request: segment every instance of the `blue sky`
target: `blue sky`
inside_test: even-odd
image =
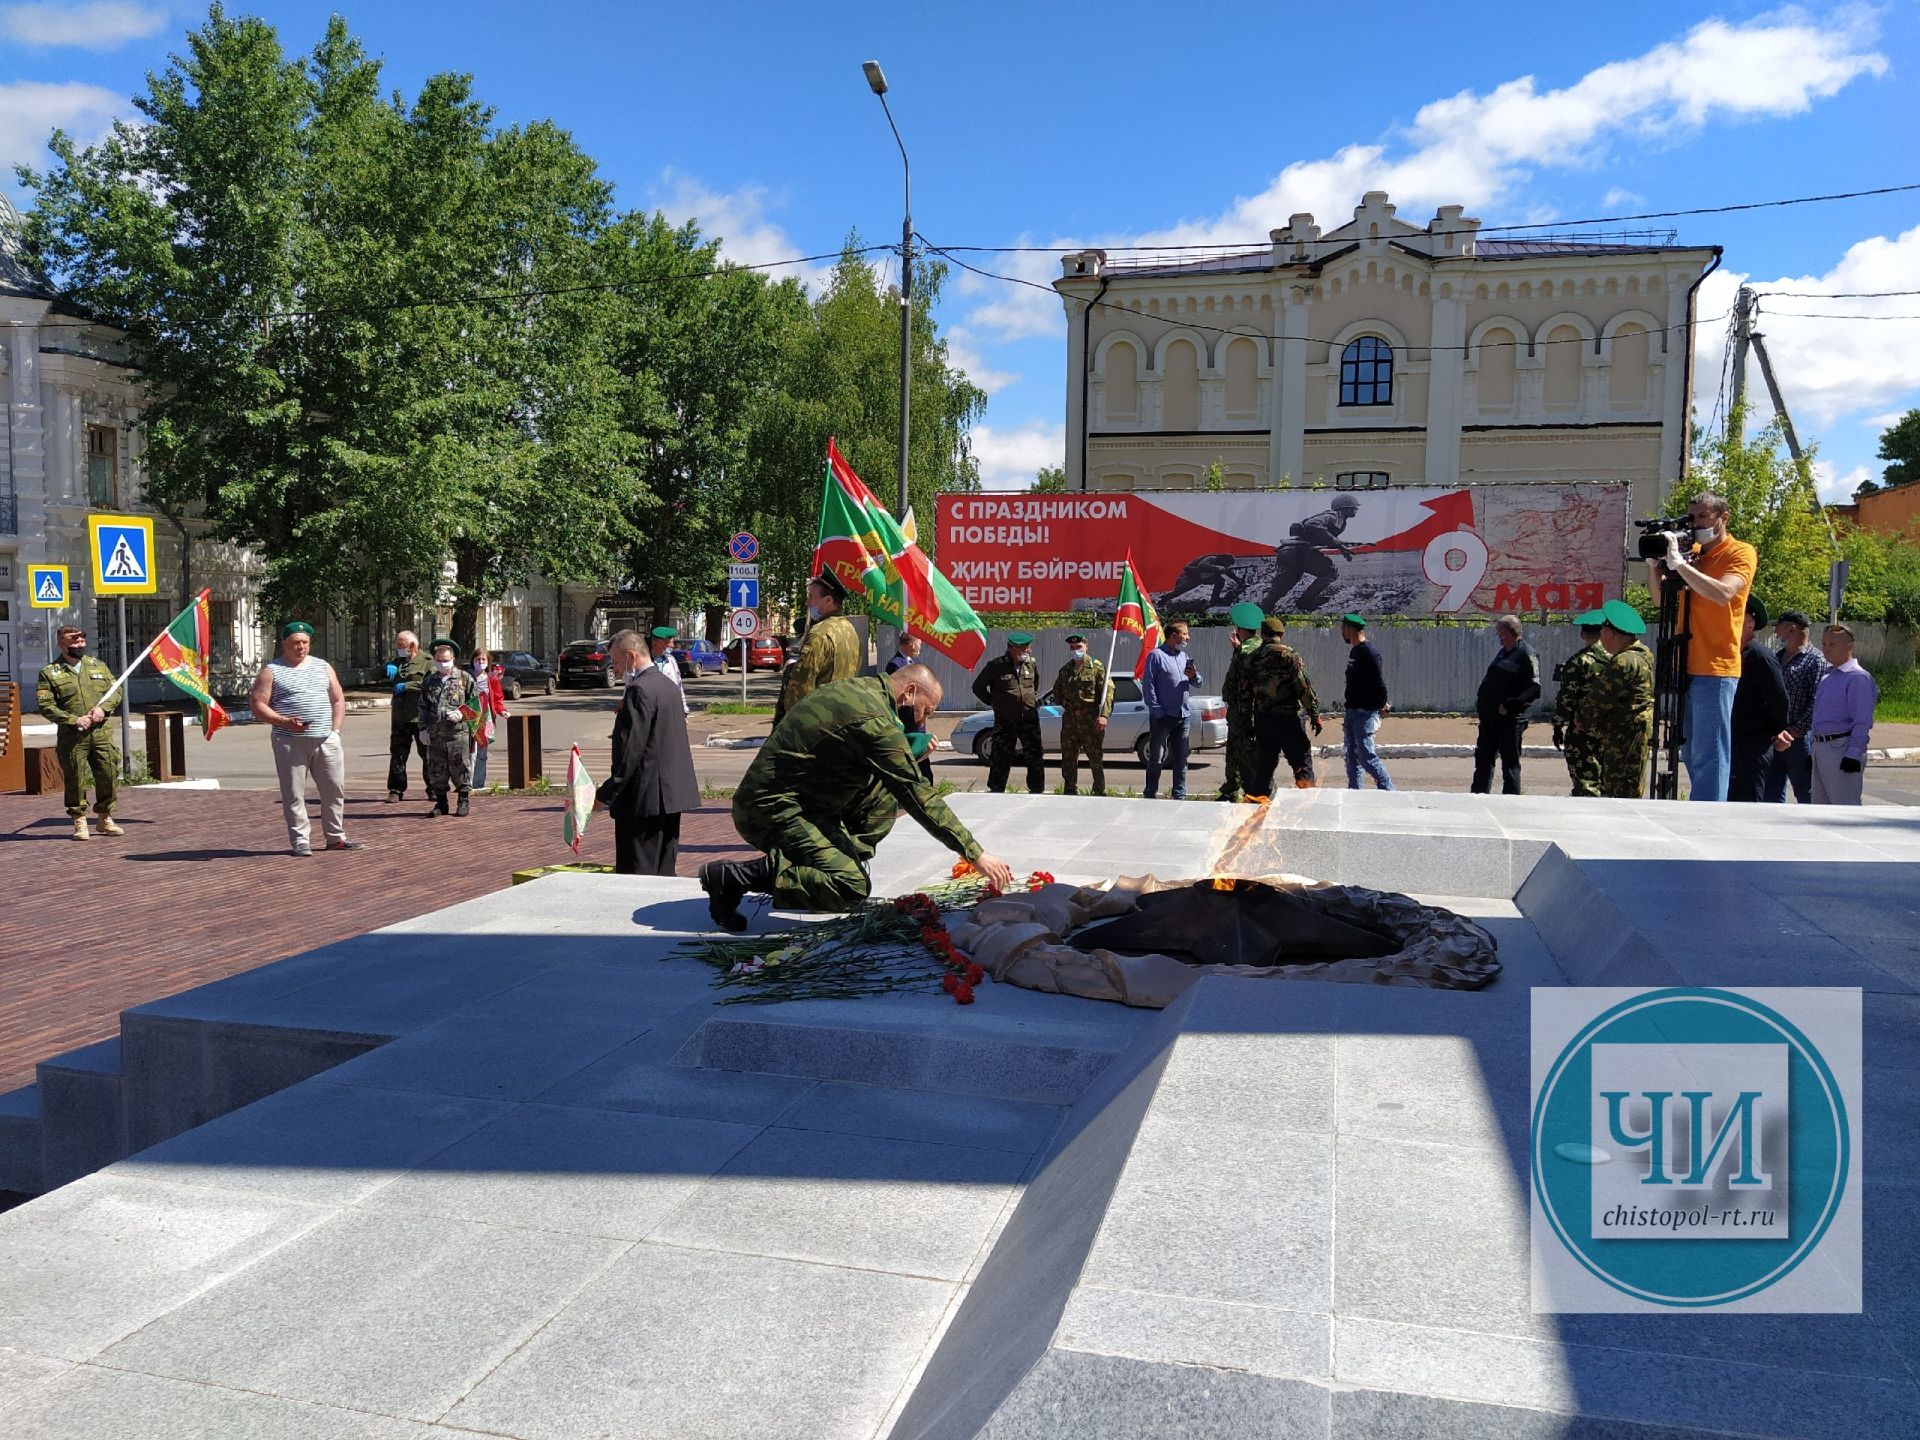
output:
[[[1661,4],[1318,7],[1309,18],[1268,4],[1054,6],[770,3],[509,5],[480,0],[330,5],[288,2],[230,6],[272,20],[289,50],[306,51],[337,8],[405,92],[436,70],[466,70],[505,122],[548,117],[571,131],[616,186],[619,203],[698,217],[736,259],[758,262],[831,250],[853,229],[872,242],[898,237],[900,160],[859,62],[879,58],[914,166],[915,227],[936,243],[990,245],[1258,240],[1298,208],[1337,224],[1367,188],[1385,188],[1416,223],[1453,200],[1492,226],[1675,209],[1920,182],[1919,4],[1813,9]],[[96,136],[205,13],[196,7],[128,0],[105,4],[0,4],[0,163],[39,162],[52,124]],[[1920,317],[1916,295],[1875,300],[1770,299],[1762,319],[1802,439],[1819,442],[1829,499],[1873,473],[1879,429],[1920,401],[1920,318],[1828,320],[1815,315]],[[1815,294],[1920,289],[1920,191],[1881,198],[1677,221],[1681,240],[1726,246],[1725,266],[1701,291],[1703,316],[1726,310],[1736,284]],[[957,354],[992,396],[974,442],[989,484],[1020,484],[1063,451],[1064,325],[1057,302],[1039,292],[955,275],[941,314]],[[1719,386],[1722,334],[1705,325],[1698,340],[1703,412]],[[1058,271],[1052,256],[992,256],[988,268],[1043,281]]]

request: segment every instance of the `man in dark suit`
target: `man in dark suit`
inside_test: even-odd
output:
[[[1743,622],[1740,676],[1735,691],[1731,723],[1731,756],[1727,800],[1756,803],[1763,800],[1768,757],[1773,753],[1773,742],[1786,726],[1790,705],[1782,668],[1770,648],[1756,639],[1756,631],[1767,626],[1767,610],[1760,600],[1749,593]]]
[[[627,629],[609,641],[610,663],[626,681],[612,736],[611,775],[596,791],[596,802],[608,809],[615,826],[616,874],[674,875],[682,813],[699,807],[699,784],[692,764],[681,690],[645,656],[646,644],[636,632]]]

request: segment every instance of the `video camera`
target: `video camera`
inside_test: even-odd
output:
[[[1677,538],[1683,553],[1692,543],[1693,523],[1689,515],[1683,514],[1676,517],[1645,519],[1634,522],[1642,532],[1638,540],[1638,556],[1644,560],[1663,560],[1667,554],[1669,536]]]

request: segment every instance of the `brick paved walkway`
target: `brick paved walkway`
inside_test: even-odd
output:
[[[502,888],[517,868],[566,862],[559,797],[480,796],[469,818],[426,819],[423,799],[388,805],[378,793],[348,794],[347,831],[366,851],[290,858],[277,795],[258,791],[188,791],[139,788],[124,793],[118,815],[127,835],[75,845],[56,797],[0,797],[0,1093],[32,1082],[36,1062],[118,1033],[118,1012],[231,974]],[[745,854],[722,802],[685,817],[679,871],[691,876],[705,860]],[[580,860],[612,863],[612,824],[603,812],[589,825]]]

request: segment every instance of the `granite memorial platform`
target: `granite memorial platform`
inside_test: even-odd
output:
[[[509,1437],[1915,1436],[1920,1420],[1920,813],[1323,791],[1284,795],[1271,809],[1052,797],[956,796],[956,808],[991,850],[1062,878],[1288,872],[1409,893],[1469,916],[1498,939],[1502,974],[1474,992],[1209,977],[1161,1012],[988,985],[963,1009],[937,993],[722,1007],[706,966],[672,952],[706,917],[692,882],[555,875],[126,1012],[120,1040],[63,1068],[63,1089],[0,1113],[0,1182],[48,1192],[0,1218],[0,1436]],[[1665,983],[1856,986],[1865,993],[1864,1306],[1860,1315],[1535,1315],[1529,1305],[1527,1008],[1533,986]],[[907,825],[880,851],[875,890],[897,894],[944,876],[952,857]]]

